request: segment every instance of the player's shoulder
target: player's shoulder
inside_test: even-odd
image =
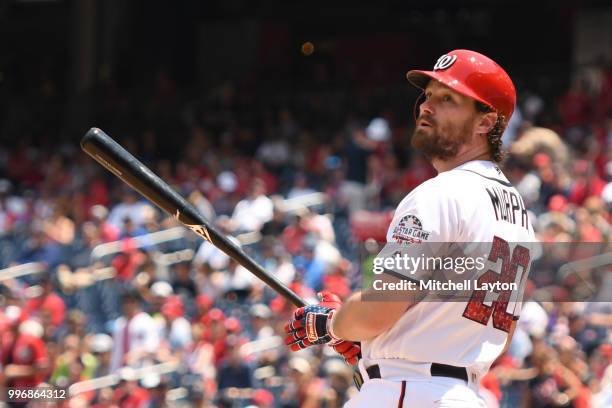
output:
[[[490,161],[470,161],[450,170],[440,173],[435,177],[424,182],[410,192],[398,206],[400,208],[410,204],[418,203],[422,205],[434,207],[438,204],[451,203],[460,203],[463,208],[473,201],[477,205],[481,202],[483,191],[483,186],[494,184],[513,187],[498,166]]]
[[[496,183],[508,187],[512,187],[512,185],[498,165],[490,161],[480,160],[475,160],[464,163],[447,172],[442,173],[448,182],[455,181],[459,179],[470,180],[469,185],[475,185],[477,186],[482,183]]]
[[[452,203],[457,201],[461,194],[460,189],[457,185],[450,182],[448,177],[445,173],[441,173],[434,177],[422,183],[406,195],[396,208],[396,216],[406,213],[411,213],[417,210],[420,214],[427,213],[435,213],[438,217],[441,210],[453,207]]]
[[[472,198],[476,199],[481,192],[485,191],[482,187],[501,187],[514,189],[514,187],[507,178],[497,164],[489,161],[470,161],[448,171],[441,173],[436,178],[436,188],[448,191],[449,196],[456,192],[455,196],[459,195],[463,202]]]
[[[446,200],[454,197],[461,193],[462,189],[464,190],[466,186],[463,183],[465,175],[452,171],[453,170],[440,173],[436,176],[422,183],[409,193],[407,197],[421,197],[425,196],[437,200]]]

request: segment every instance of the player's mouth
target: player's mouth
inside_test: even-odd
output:
[[[433,125],[429,122],[423,119],[419,119],[417,122],[417,127],[433,127]]]

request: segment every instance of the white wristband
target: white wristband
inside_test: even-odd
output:
[[[340,341],[343,339],[341,339],[334,334],[333,329],[333,318],[335,314],[335,310],[331,311],[327,320],[327,331],[330,336],[332,340],[332,342]]]

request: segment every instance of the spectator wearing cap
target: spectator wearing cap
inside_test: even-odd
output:
[[[210,311],[214,303],[212,298],[205,294],[199,294],[196,298],[196,315],[193,321],[198,321]]]
[[[108,209],[102,205],[98,204],[91,207],[90,212],[91,219],[93,223],[97,228],[99,232],[99,237],[102,242],[109,242],[118,240],[120,233],[120,229],[107,221],[108,217]]]
[[[225,321],[225,327],[228,334],[228,336],[237,336],[241,333],[242,329],[242,326],[240,322],[237,318],[233,317],[228,317]]]
[[[258,303],[253,305],[249,310],[251,327],[253,340],[260,340],[268,338],[274,336],[274,330],[271,326],[269,321],[272,316],[272,313],[269,307],[262,303]]]
[[[98,362],[93,377],[102,377],[111,374],[111,353],[114,343],[112,337],[104,333],[97,333],[90,337],[89,346],[91,353],[96,357]]]
[[[20,324],[27,319],[27,315],[24,314],[19,306],[13,305],[8,305],[4,310],[0,309],[0,366],[5,367],[10,364],[11,364],[14,345],[19,335],[18,329]],[[0,386],[5,385],[4,382],[3,370],[0,370]]]
[[[149,358],[155,354],[159,346],[159,339],[157,326],[151,316],[141,310],[140,303],[140,297],[137,292],[131,292],[124,294],[122,301],[123,315],[116,320],[114,325],[113,336],[114,348],[111,363],[111,371],[115,372],[121,367],[126,365],[141,364],[145,363]]]
[[[8,359],[5,363],[3,370],[5,381],[7,387],[22,388],[29,388],[34,387],[43,382],[49,373],[50,363],[48,357],[47,347],[42,339],[44,329],[41,324],[34,320],[27,320],[19,325],[18,334]]]
[[[143,297],[146,301],[146,304],[148,308],[147,312],[154,317],[158,316],[161,312],[163,306],[166,301],[174,292],[172,286],[168,282],[164,281],[158,281],[152,284],[149,292]]]
[[[159,214],[157,210],[153,207],[148,205],[143,208],[142,220],[143,224],[142,226],[144,234],[149,234],[160,231],[161,228],[159,220]],[[151,247],[151,243],[147,242],[147,247],[149,248]]]
[[[204,339],[212,344],[213,348],[215,365],[224,358],[226,354],[227,344],[227,330],[225,326],[225,320],[226,318],[223,312],[217,308],[213,308],[202,318],[200,322],[205,329],[204,336],[203,334]]]
[[[136,272],[142,263],[146,261],[147,257],[146,253],[141,250],[137,250],[134,246],[134,241],[131,239],[122,240],[122,252],[116,254],[111,262],[111,266],[116,269],[116,277],[121,281],[125,282],[132,281]]]
[[[143,377],[140,382],[143,388],[148,391],[148,399],[144,406],[147,408],[167,407],[167,401],[168,381],[167,377],[157,374],[148,374]]]
[[[210,198],[213,209],[218,216],[230,216],[238,199],[237,189],[238,185],[238,181],[235,173],[228,171],[223,171],[218,174],[216,178],[216,182],[210,190],[207,196]]]
[[[182,352],[186,350],[192,346],[192,330],[190,322],[184,316],[184,307],[182,299],[178,296],[174,295],[167,298],[161,310],[161,312],[165,320],[165,324],[163,328],[162,338],[166,340],[171,353]]]

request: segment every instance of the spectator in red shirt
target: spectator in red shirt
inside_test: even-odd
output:
[[[60,326],[64,321],[66,307],[64,302],[54,291],[54,284],[51,278],[48,274],[44,274],[39,283],[42,289],[40,295],[31,299],[26,303],[25,308],[26,313],[32,317],[38,317],[41,313],[46,312],[51,316],[51,323],[56,327]]]
[[[579,205],[583,205],[586,199],[591,196],[600,196],[606,184],[595,171],[593,164],[585,160],[577,160],[573,166],[573,182],[569,194],[569,202]]]
[[[41,324],[33,320],[27,320],[19,325],[19,334],[13,346],[8,363],[4,369],[4,374],[7,380],[6,384],[8,387],[23,388],[31,388],[40,384],[47,376],[49,367],[49,363],[46,345],[41,338],[42,338],[44,330]]]
[[[584,87],[580,78],[574,80],[571,88],[559,99],[559,111],[563,124],[566,128],[584,125],[588,120],[591,113],[591,101],[588,95],[584,90]]]
[[[301,249],[304,238],[309,232],[308,223],[309,210],[306,208],[301,208],[296,214],[290,225],[287,226],[283,232],[282,239],[283,244],[289,253],[295,255],[299,253]]]
[[[94,205],[90,210],[92,220],[96,226],[99,230],[100,238],[102,242],[106,242],[115,241],[119,239],[120,233],[120,229],[115,226],[107,221],[109,211],[105,206],[101,205]]]
[[[0,310],[0,366],[4,367],[12,362],[12,354],[14,345],[18,335],[18,328],[23,316],[22,310],[18,306],[12,305],[8,305],[4,310]],[[5,386],[5,379],[4,372],[0,369],[0,386]]]
[[[140,387],[136,379],[132,378],[130,371],[126,371],[122,376],[122,382],[115,391],[114,395],[114,399],[121,408],[145,408],[149,399],[149,393],[145,388]]]

